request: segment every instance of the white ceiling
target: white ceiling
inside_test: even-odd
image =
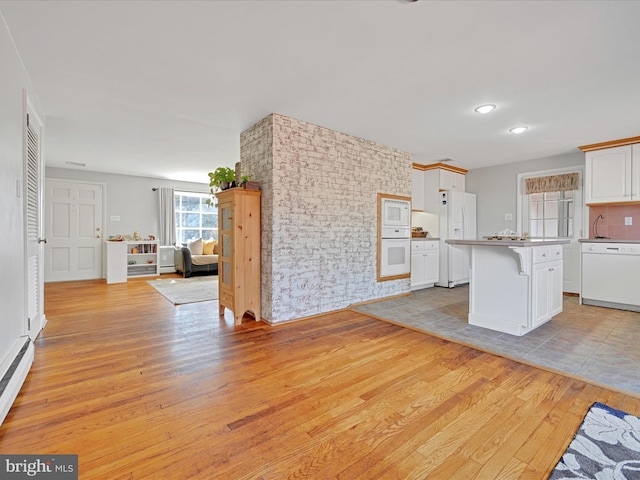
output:
[[[454,165],[469,169],[575,152],[580,145],[640,135],[640,1],[467,1],[346,0],[244,1],[0,1],[0,8],[46,115],[46,165],[67,167],[66,161],[85,163],[88,170],[207,182],[206,173],[221,165],[232,166],[239,160],[239,133],[274,112],[414,153],[416,163],[431,163],[450,157]],[[499,109],[488,115],[475,114],[473,108],[483,103],[496,103]],[[522,124],[530,126],[526,134],[512,135],[507,129]]]

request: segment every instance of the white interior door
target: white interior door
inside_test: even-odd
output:
[[[46,196],[45,203],[47,214],[45,218],[47,241],[45,253],[45,282],[95,279],[102,278],[103,218],[104,186],[100,184],[86,183],[55,179],[47,179],[45,187]]]
[[[42,173],[43,169],[42,154],[42,124],[40,120],[30,107],[27,99],[25,97],[26,120],[25,131],[24,204],[25,219],[26,277],[26,303],[27,321],[26,330],[33,341],[45,325],[43,286],[43,249],[42,244],[46,241],[41,237],[42,227]]]

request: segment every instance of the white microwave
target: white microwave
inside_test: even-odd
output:
[[[409,201],[389,198],[382,198],[382,227],[410,227],[411,219],[411,210]]]

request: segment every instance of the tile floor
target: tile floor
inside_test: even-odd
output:
[[[563,312],[539,328],[521,337],[472,326],[467,323],[468,305],[468,286],[462,286],[451,289],[437,287],[415,291],[411,296],[382,301],[360,306],[355,310],[445,338],[467,344],[517,360],[521,359],[529,363],[568,373],[586,380],[635,394],[640,396],[640,313],[584,305],[580,305],[578,297],[564,296]]]

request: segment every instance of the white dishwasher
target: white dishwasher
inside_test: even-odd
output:
[[[585,304],[640,312],[640,244],[616,243],[593,243],[583,242],[582,247],[581,292],[581,303]]]

